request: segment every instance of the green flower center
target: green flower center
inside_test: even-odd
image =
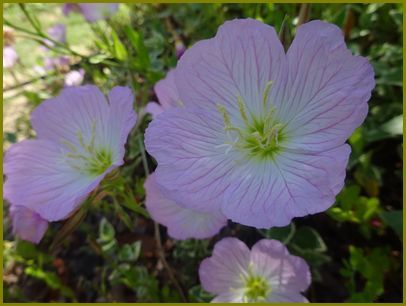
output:
[[[225,127],[223,127],[230,139],[224,144],[230,148],[234,148],[245,153],[250,157],[256,157],[262,159],[272,158],[274,154],[280,150],[280,144],[285,138],[283,131],[283,125],[279,123],[275,115],[275,108],[271,106],[268,106],[268,97],[272,83],[270,80],[266,86],[263,95],[262,104],[264,111],[263,113],[256,116],[247,112],[246,104],[239,95],[237,98],[239,113],[244,125],[234,126],[226,109],[223,105],[217,104],[218,110],[222,115]]]
[[[69,152],[65,155],[67,159],[68,164],[72,166],[76,170],[85,175],[92,177],[96,177],[102,174],[112,165],[113,159],[113,154],[110,148],[103,147],[99,147],[95,146],[96,129],[95,122],[93,122],[92,127],[92,132],[90,141],[86,144],[81,131],[77,131],[77,137],[80,147],[78,147],[67,141],[63,139],[62,143],[66,145],[69,149]]]
[[[270,288],[269,284],[265,278],[260,276],[249,275],[245,280],[245,286],[244,299],[248,302],[262,302],[266,301],[266,299],[271,292],[271,288]]]

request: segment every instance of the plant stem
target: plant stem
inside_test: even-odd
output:
[[[188,302],[188,300],[185,294],[184,293],[182,288],[179,283],[176,279],[170,266],[166,260],[161,238],[159,229],[159,225],[158,223],[154,221],[154,229],[155,239],[157,243],[158,254],[161,261],[163,265],[167,271],[169,277],[179,293],[183,302]],[[141,154],[143,162],[145,173],[147,177],[149,175],[149,171],[144,146],[142,142],[141,137],[138,137],[141,150]]]

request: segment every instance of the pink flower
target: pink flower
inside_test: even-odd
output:
[[[220,212],[229,219],[246,225],[265,228],[287,225],[293,218],[324,211],[335,202],[335,196],[343,187],[350,147],[344,142],[363,121],[368,111],[368,101],[375,84],[373,70],[367,59],[359,56],[353,56],[346,46],[341,31],[337,26],[320,21],[312,21],[299,27],[295,39],[286,54],[274,28],[252,19],[239,19],[222,24],[214,38],[198,42],[184,53],[173,73],[173,84],[183,107],[172,108],[164,112],[151,122],[146,132],[145,141],[147,151],[157,160],[156,179],[158,185],[167,190],[167,196],[189,209],[210,212]]]
[[[10,46],[5,46],[3,49],[3,68],[9,68],[13,67],[18,60],[18,55],[14,48]]]
[[[78,69],[80,70],[73,70],[67,73],[65,76],[64,80],[65,86],[77,86],[81,85],[84,79],[85,71],[82,69]]]
[[[66,3],[62,9],[64,14],[67,15],[73,11],[82,13],[86,20],[91,23],[95,22],[99,20],[108,18],[118,10],[119,4],[117,3]]]
[[[34,111],[31,116],[31,123],[37,134],[37,139],[31,139],[12,145],[5,154],[4,161],[4,172],[6,179],[4,186],[4,198],[8,200],[12,206],[22,206],[31,210],[47,221],[56,221],[68,217],[98,185],[109,172],[123,164],[126,139],[136,120],[136,115],[133,109],[133,96],[130,89],[123,87],[116,87],[111,90],[108,96],[108,101],[96,86],[86,86],[65,88],[58,97],[43,102]]]
[[[286,247],[280,241],[264,239],[257,242],[250,251],[243,242],[235,238],[224,238],[215,245],[212,256],[202,261],[199,270],[200,280],[203,288],[216,296],[212,302],[307,302],[306,298],[300,293],[308,288],[311,282],[311,276],[308,265],[302,258],[290,255]]]

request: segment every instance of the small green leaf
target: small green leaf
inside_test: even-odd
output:
[[[130,261],[135,262],[139,257],[141,249],[141,241],[137,241],[131,244],[125,244],[120,250],[118,254],[118,259],[121,261],[126,261],[126,262]]]
[[[288,225],[289,226],[281,227],[274,227],[270,229],[264,230],[260,230],[260,233],[265,237],[269,239],[275,239],[280,241],[285,244],[288,244],[294,235],[296,230],[295,224],[293,222]]]
[[[146,69],[150,67],[150,60],[149,56],[148,51],[145,45],[142,37],[140,33],[136,31],[132,28],[129,26],[124,27],[124,32],[131,43],[133,47],[137,53],[137,60],[139,64],[140,67]]]
[[[309,250],[319,252],[323,252],[327,250],[327,248],[323,240],[316,230],[312,228],[307,226],[304,226],[297,229],[296,233],[292,239],[291,240],[290,244],[294,245],[302,250]]]
[[[397,210],[395,211],[383,211],[380,213],[380,217],[381,217],[385,224],[389,225],[396,233],[402,241],[402,216],[402,212],[401,210]]]
[[[116,32],[112,29],[111,36],[112,34],[115,57],[119,60],[122,61],[124,61],[127,59],[128,55],[127,51],[124,45],[120,40]]]

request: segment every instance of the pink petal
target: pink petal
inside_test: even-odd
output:
[[[242,276],[246,274],[248,269],[250,258],[250,251],[246,245],[241,241],[235,238],[225,238],[216,243],[211,257],[204,259],[200,265],[199,272],[200,281],[203,288],[207,291],[214,294],[220,294],[244,287],[244,281]]]
[[[175,80],[182,102],[187,106],[212,107],[219,103],[224,105],[230,110],[234,109],[238,114],[237,101],[237,95],[247,102],[248,109],[255,113],[262,112],[262,95],[268,81],[274,81],[269,96],[269,101],[276,102],[281,100],[287,76],[286,72],[287,68],[284,50],[273,27],[252,19],[236,19],[224,23],[218,30],[217,34],[214,38],[198,42],[185,52],[179,61],[175,73]]]
[[[12,205],[10,208],[10,213],[12,221],[13,233],[18,236],[22,239],[35,243],[39,243],[46,231],[48,227],[48,222],[40,217],[38,214],[31,210],[22,206]]]
[[[375,85],[373,69],[366,58],[352,55],[345,45],[341,30],[335,25],[319,21],[312,21],[299,27],[295,38],[287,54],[289,65],[289,81],[287,94],[279,110],[279,116],[287,126],[286,134],[289,136],[290,142],[286,147],[293,148],[299,148],[314,151],[330,149],[342,144],[363,121],[367,115],[368,107],[367,102]]]
[[[90,178],[76,171],[67,163],[62,150],[52,142],[47,140],[26,140],[19,143],[12,145],[6,153],[4,159],[4,172],[6,179],[4,186],[4,198],[8,200],[12,205],[17,205],[26,207],[36,212],[44,219],[51,221],[55,221],[63,219],[69,216],[84,199],[99,183],[105,174],[95,178]]]
[[[170,70],[167,74],[165,78],[156,83],[154,90],[158,98],[159,102],[164,110],[168,109],[172,107],[176,107],[180,106],[180,99],[179,94],[177,88],[175,84],[175,75],[174,70]]]
[[[267,239],[262,239],[253,246],[251,252],[251,258],[253,273],[256,275],[263,276],[269,280],[272,291],[271,296],[274,291],[281,290],[295,292],[303,292],[308,288],[311,282],[311,276],[308,264],[301,258],[296,256],[290,255],[285,245],[283,245],[280,241]]]
[[[200,211],[210,211],[215,212],[220,210],[221,196],[228,178],[228,174],[234,163],[233,154],[224,155],[224,148],[219,146],[224,144],[225,140],[222,120],[218,112],[193,108],[173,108],[164,112],[151,122],[145,133],[145,144],[149,153],[155,157],[159,165],[156,171],[157,183],[169,192],[171,197],[180,204],[188,208]]]
[[[146,196],[146,206],[153,219],[168,227],[168,232],[170,236],[176,239],[187,239],[191,238],[202,239],[210,237],[218,233],[221,228],[226,224],[226,220],[221,214],[215,214],[198,212],[190,209],[186,209],[164,196],[158,187],[155,181],[155,174],[151,174],[145,182]]]

